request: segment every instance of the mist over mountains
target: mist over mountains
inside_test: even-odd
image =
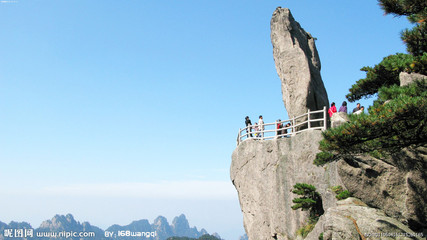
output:
[[[151,223],[146,219],[134,221],[127,225],[123,226],[115,224],[104,230],[87,222],[80,223],[74,219],[73,215],[68,214],[66,215],[56,215],[50,220],[43,221],[38,228],[33,228],[29,223],[23,222],[11,222],[7,224],[0,221],[0,240],[13,239],[41,239],[45,240],[50,239],[96,239],[94,240],[112,239],[125,240],[142,239],[165,240],[171,237],[185,237],[193,239],[209,237],[209,239],[221,239],[219,235],[215,233],[210,236],[206,230],[202,228],[200,231],[195,227],[190,227],[189,223],[184,213],[174,218],[171,225],[163,215],[158,217]]]

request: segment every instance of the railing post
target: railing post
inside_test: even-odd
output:
[[[325,105],[323,109],[323,113],[324,117],[323,115],[324,123],[324,130],[323,128],[324,132],[327,128],[327,112],[326,107]]]
[[[264,124],[259,124],[258,125],[258,131],[260,131],[261,136],[261,140],[264,140],[264,127],[265,129]],[[263,123],[265,122],[263,121],[262,121]],[[259,121],[257,122],[259,123]]]
[[[239,128],[238,136],[237,143],[237,147],[240,143],[241,139],[241,128]]]
[[[308,109],[308,129],[312,128],[311,127],[310,118],[311,113],[310,115],[310,109]]]
[[[277,132],[278,134],[277,125],[278,123],[276,119],[274,127],[275,131],[275,135],[276,137],[274,138],[278,138]]]
[[[295,128],[295,116],[293,116],[292,123],[292,136],[296,135]]]
[[[261,140],[264,140],[264,125],[263,124],[259,124],[258,127],[260,132],[261,138]]]

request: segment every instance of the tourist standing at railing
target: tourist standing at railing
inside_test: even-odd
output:
[[[280,138],[282,137],[281,134],[282,136],[282,132],[281,128],[283,128],[283,124],[281,123],[281,119],[278,119],[277,122],[277,137]]]
[[[258,126],[261,132],[261,136],[263,139],[264,135],[264,123],[262,115],[259,116]]]
[[[286,137],[290,137],[288,135],[288,129],[284,129],[283,131],[285,131],[282,133],[286,134]],[[291,127],[291,124],[289,123],[288,122],[285,126],[285,128],[287,128]],[[290,129],[291,131],[292,133],[292,129]]]
[[[252,130],[251,125],[252,125],[251,121],[247,115],[245,118],[245,124],[247,128],[246,127],[246,132],[248,135],[248,137],[253,137],[251,132]]]
[[[336,103],[332,102],[331,106],[328,111],[330,117],[332,117],[333,113],[336,113],[337,111],[336,106],[335,108],[335,104]]]
[[[345,101],[343,101],[341,108],[340,106],[339,112],[343,112],[347,113],[347,102]]]
[[[260,135],[259,128],[257,123],[255,123],[254,127],[255,133],[255,137],[258,137],[256,138],[260,137]]]

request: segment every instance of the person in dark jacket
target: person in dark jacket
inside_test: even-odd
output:
[[[360,104],[361,103],[357,103],[357,104],[356,108],[353,109],[353,113],[354,113],[360,110],[361,109]]]
[[[291,136],[288,135],[288,129],[284,129],[283,131],[283,135],[284,133],[286,138],[287,136],[287,138]],[[287,128],[291,127],[291,124],[289,123],[288,122],[285,126],[285,128]],[[292,133],[292,129],[290,129],[291,131]]]
[[[283,137],[280,135],[282,135],[282,131],[281,128],[283,128],[283,124],[281,123],[281,119],[278,119],[277,122],[277,137],[279,138]]]
[[[343,112],[347,113],[347,103],[345,100],[342,104],[342,105],[339,110],[339,112]]]
[[[245,124],[247,128],[246,127],[246,132],[249,133],[248,137],[251,136],[249,137],[253,137],[252,132],[251,134],[252,130],[252,125],[251,121],[247,115],[245,118]],[[249,125],[249,129],[248,127]]]

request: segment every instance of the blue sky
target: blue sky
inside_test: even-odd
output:
[[[281,95],[280,82],[275,69],[270,38],[270,17],[277,6],[288,7],[298,22],[315,37],[322,65],[322,75],[330,100],[340,105],[352,84],[365,75],[359,69],[364,66],[372,66],[388,55],[406,51],[399,37],[400,30],[410,26],[405,18],[385,16],[375,1],[273,1],[183,0],[179,1],[107,0],[19,0],[0,2],[0,184],[0,221],[28,221],[35,227],[55,214],[72,213],[76,218],[104,228],[116,223],[124,225],[136,220],[145,218],[151,221],[160,214],[171,220],[183,212],[192,224],[217,233],[227,239],[237,239],[244,231],[237,195],[229,179],[229,169],[238,129],[244,125],[244,118],[247,114],[254,120],[262,113],[265,123],[287,118]],[[361,105],[369,105],[372,100],[363,100]],[[350,110],[356,104],[349,103]]]

